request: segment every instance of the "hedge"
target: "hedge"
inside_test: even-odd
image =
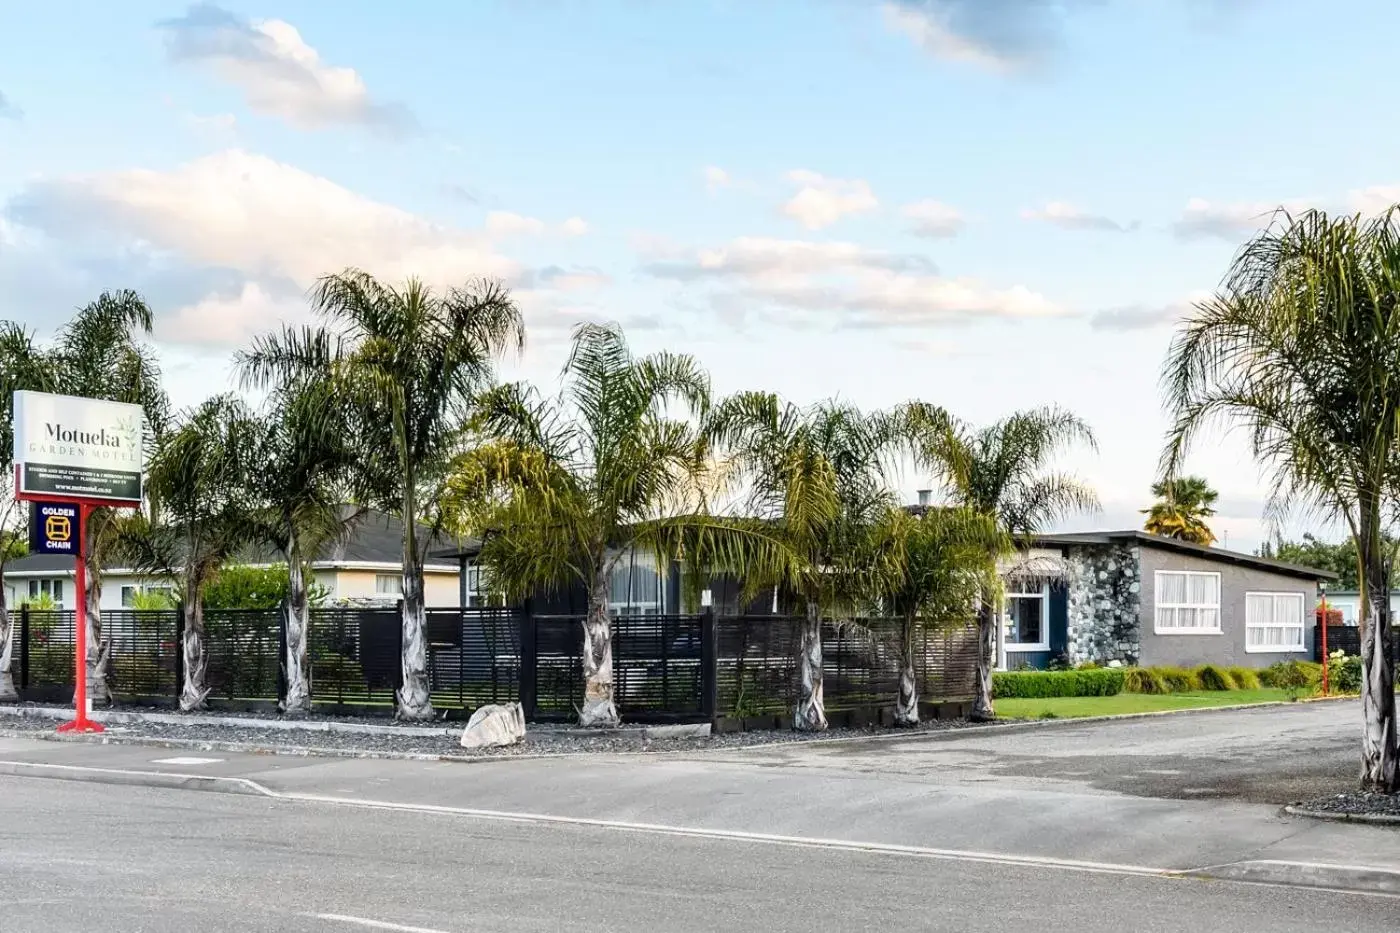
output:
[[[1124,678],[1122,669],[1086,669],[1062,671],[996,672],[993,676],[993,695],[998,698],[1039,698],[1062,697],[1111,696],[1121,692]]]

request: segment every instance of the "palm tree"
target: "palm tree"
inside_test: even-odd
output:
[[[1362,596],[1363,718],[1362,785],[1369,790],[1394,793],[1400,785],[1389,594],[1393,555],[1382,536],[1397,506],[1400,456],[1400,295],[1400,217],[1394,208],[1372,219],[1310,211],[1296,217],[1281,212],[1269,228],[1245,245],[1234,261],[1217,296],[1200,304],[1174,339],[1164,370],[1165,393],[1176,418],[1163,455],[1163,477],[1176,476],[1192,443],[1206,426],[1218,422],[1246,427],[1255,457],[1272,471],[1271,513],[1299,508],[1345,522],[1356,545]]]
[[[141,515],[123,525],[118,546],[139,570],[176,576],[180,582],[184,629],[181,649],[184,657],[184,681],[181,686],[180,709],[187,712],[203,708],[209,691],[206,681],[208,658],[205,642],[203,591],[222,565],[249,544],[254,489],[263,479],[265,466],[258,458],[261,427],[242,401],[227,395],[209,399],[189,414],[175,431],[163,440],[150,466],[148,484],[152,497],[160,503],[164,522],[155,525]]]
[[[915,431],[917,459],[922,467],[935,472],[944,483],[949,503],[989,516],[1023,553],[1035,536],[1057,520],[1075,512],[1098,509],[1097,497],[1091,489],[1072,476],[1050,469],[1055,458],[1076,443],[1097,449],[1091,428],[1079,417],[1054,407],[1021,411],[980,429],[949,423],[938,417],[921,416],[916,407],[907,416]],[[978,656],[976,694],[971,718],[977,721],[993,720],[992,681],[1001,588],[983,591],[978,611]],[[1002,568],[1003,574],[1032,580],[1059,574],[1057,568],[1033,560],[1019,559]]]
[[[850,616],[864,586],[864,569],[856,556],[871,526],[897,504],[887,481],[900,438],[895,420],[879,414],[866,414],[845,403],[828,402],[804,409],[762,392],[742,392],[721,401],[708,420],[707,434],[733,457],[740,481],[750,489],[745,511],[768,525],[790,555],[795,568],[788,583],[804,604],[805,614],[799,637],[800,696],[794,714],[795,729],[820,732],[828,726],[824,710],[821,629],[823,619]],[[758,578],[755,567],[747,575]]]
[[[1187,476],[1155,482],[1151,491],[1158,501],[1142,513],[1148,516],[1143,527],[1147,532],[1207,546],[1214,544],[1216,538],[1205,520],[1216,514],[1214,504],[1218,498],[1218,492],[1210,487],[1205,478],[1198,476]]]
[[[282,554],[288,569],[287,595],[281,602],[286,654],[282,661],[286,677],[281,711],[288,716],[303,716],[311,712],[311,689],[308,660],[310,605],[307,571],[308,563],[327,543],[344,538],[363,511],[345,504],[355,458],[351,423],[344,406],[335,399],[332,386],[324,379],[281,386],[274,394],[258,440],[260,474],[256,482],[256,501],[251,517],[250,537]]]
[[[559,398],[546,400],[532,386],[504,384],[480,398],[475,424],[486,442],[458,460],[446,505],[456,531],[484,534],[481,556],[492,589],[520,599],[539,591],[581,585],[587,593],[587,613],[582,622],[585,692],[579,718],[582,726],[609,726],[619,722],[614,693],[610,593],[612,573],[636,551],[655,556],[659,568],[680,554],[682,540],[688,542],[691,561],[715,567],[737,565],[736,549],[764,540],[761,534],[705,513],[698,493],[704,448],[694,420],[709,404],[709,378],[692,356],[664,353],[634,358],[616,325],[583,324],[576,327]],[[679,406],[685,417],[673,417],[670,406]]]
[[[918,725],[917,643],[920,628],[966,623],[980,594],[997,588],[995,555],[1011,550],[1010,540],[991,516],[965,508],[933,508],[914,515],[902,508],[888,510],[882,520],[871,529],[870,588],[875,607],[900,619],[899,659],[900,663],[899,690],[895,713],[896,725],[911,726]]]
[[[63,393],[83,397],[141,405],[145,413],[145,442],[149,452],[168,425],[170,410],[153,353],[140,339],[152,331],[152,311],[135,291],[102,292],[101,296],[78,311],[48,347],[37,345],[28,332],[11,322],[0,323],[0,418],[8,435],[12,430],[12,394],[17,389]],[[101,569],[117,537],[117,512],[109,508],[96,508],[83,531],[87,587],[81,597],[85,602],[88,652],[86,667],[87,695],[96,705],[111,702],[108,672],[111,646],[103,640],[100,609],[102,580]],[[9,463],[11,444],[6,442],[4,456]]]
[[[418,522],[425,505],[437,501],[448,463],[461,446],[463,418],[472,399],[495,381],[495,363],[509,347],[524,348],[524,326],[518,309],[506,290],[494,282],[476,281],[439,293],[413,277],[398,288],[384,284],[361,270],[351,269],[320,279],[312,294],[313,309],[327,321],[321,328],[293,330],[259,338],[240,358],[245,383],[258,388],[316,377],[326,378],[348,413],[359,455],[357,466],[374,502],[399,515],[403,523],[402,680],[396,712],[401,719],[432,719],[422,567],[431,536],[420,536]]]

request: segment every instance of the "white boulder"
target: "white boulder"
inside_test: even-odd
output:
[[[464,748],[469,749],[508,746],[522,741],[525,735],[525,721],[522,707],[518,702],[507,704],[482,706],[473,713],[463,733],[460,744]]]

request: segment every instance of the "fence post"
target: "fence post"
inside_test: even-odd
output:
[[[278,650],[277,681],[278,711],[284,711],[287,697],[288,684],[287,661],[287,634],[286,623],[287,611],[285,602],[278,605]],[[309,639],[309,631],[303,635]]]
[[[527,721],[533,721],[536,712],[538,660],[536,621],[530,600],[527,599],[518,612],[519,638],[520,651],[518,676],[520,699],[524,716]]]
[[[177,705],[182,694],[185,675],[183,644],[185,625],[185,616],[183,610],[183,600],[176,605],[175,640],[175,694]]]
[[[708,722],[713,723],[718,714],[718,641],[717,624],[713,606],[704,608],[701,618],[701,700],[702,712]]]
[[[30,654],[30,622],[29,609],[27,605],[21,605],[20,610],[20,629],[19,633],[20,643],[20,690],[29,688]]]

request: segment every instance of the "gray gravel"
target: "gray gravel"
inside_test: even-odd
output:
[[[309,728],[259,728],[211,723],[212,714],[201,713],[202,722],[178,724],[152,722],[111,724],[102,735],[64,740],[100,742],[166,743],[176,747],[203,747],[230,750],[270,750],[278,753],[352,755],[365,757],[411,755],[475,758],[512,757],[535,755],[691,752],[740,748],[758,745],[896,733],[889,729],[833,729],[817,734],[791,731],[763,731],[680,738],[658,738],[646,735],[641,725],[600,732],[557,725],[530,725],[525,743],[498,749],[463,749],[458,742],[464,723],[444,723],[451,734],[430,736],[379,731],[374,733],[330,732],[313,728],[320,720],[302,720]],[[12,722],[0,721],[0,730],[32,737],[54,737],[54,722],[19,718]],[[955,729],[969,725],[964,721],[930,721],[913,730],[897,730],[899,735]],[[337,717],[334,722],[388,725],[392,719],[357,719]]]
[[[1400,818],[1400,794],[1386,794],[1357,791],[1315,798],[1297,805],[1300,809],[1317,812],[1351,815],[1382,815]]]

